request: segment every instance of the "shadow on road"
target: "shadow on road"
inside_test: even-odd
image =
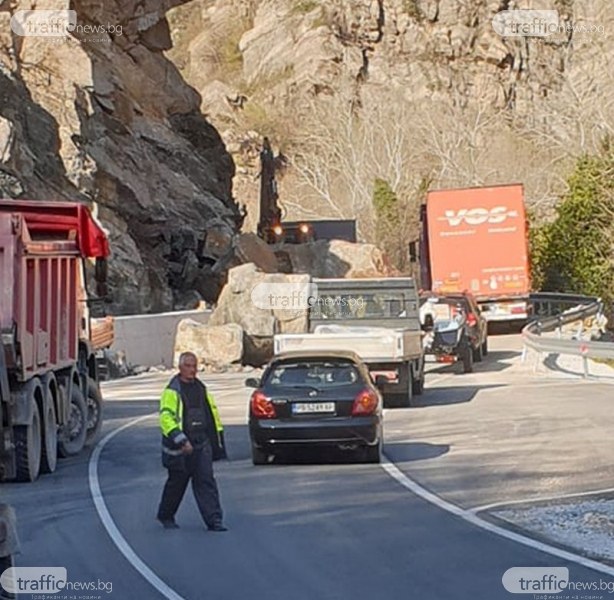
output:
[[[489,385],[457,386],[426,388],[424,394],[418,397],[414,397],[414,406],[411,408],[419,408],[431,406],[441,406],[471,402],[479,390],[506,387],[502,384],[491,384]]]
[[[394,456],[394,462],[407,462],[432,459],[443,455],[449,452],[450,448],[449,444],[433,444],[421,442],[403,442],[399,443],[385,443],[385,452]]]
[[[521,356],[521,352],[513,351],[491,350],[481,363],[474,363],[474,373],[495,372],[501,372],[513,366],[508,362]],[[462,363],[458,362],[452,364],[434,363],[432,357],[428,364],[438,365],[428,370],[427,375],[427,384],[429,374],[453,374],[464,375],[463,370]]]

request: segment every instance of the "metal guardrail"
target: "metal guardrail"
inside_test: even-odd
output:
[[[530,348],[540,353],[561,354],[580,356],[584,358],[584,375],[588,376],[588,358],[605,359],[614,359],[614,343],[581,339],[583,321],[588,318],[603,315],[603,302],[598,297],[545,293],[543,294],[532,294],[531,300],[534,307],[549,307],[543,311],[536,310],[522,331],[522,335],[525,348]],[[579,323],[580,327],[578,332],[577,339],[563,339],[561,335],[562,327],[572,323]],[[556,307],[571,307],[558,314],[548,314],[556,311]],[[558,337],[546,337],[541,334],[558,331]],[[542,317],[539,312],[548,315]]]

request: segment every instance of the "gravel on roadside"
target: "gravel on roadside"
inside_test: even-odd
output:
[[[593,499],[521,508],[508,508],[492,512],[493,516],[509,522],[528,531],[536,533],[555,542],[574,548],[588,555],[614,561],[614,499],[610,498]]]

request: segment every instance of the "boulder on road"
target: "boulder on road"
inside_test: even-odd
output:
[[[205,324],[189,319],[183,319],[178,325],[176,334],[174,352],[174,365],[178,367],[178,360],[181,353],[187,351],[194,352],[202,366],[222,367],[240,362],[243,354],[243,331],[239,324],[232,323],[216,326]]]
[[[244,348],[243,363],[254,366],[261,366],[269,360],[273,353],[273,334],[278,333],[303,332],[307,330],[307,308],[275,306],[275,302],[268,307],[254,301],[252,294],[254,288],[260,284],[308,284],[311,278],[306,274],[262,273],[252,262],[230,269],[227,283],[220,295],[217,305],[209,321],[209,325],[220,325],[234,323],[242,327],[244,334]]]

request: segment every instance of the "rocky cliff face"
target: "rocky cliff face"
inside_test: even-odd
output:
[[[241,219],[230,189],[235,166],[216,130],[200,112],[200,97],[162,52],[172,46],[165,12],[181,0],[121,2],[86,0],[71,2],[0,2],[0,195],[47,200],[77,200],[91,204],[112,238],[111,280],[115,313],[171,309],[188,299],[183,296],[189,290],[194,303],[195,290],[206,299],[213,300],[219,291],[220,276],[211,269],[226,251]],[[66,37],[20,36],[11,30],[11,17],[26,8],[76,10],[76,28]]]
[[[407,232],[415,221],[415,204],[426,187],[481,185],[523,181],[530,205],[551,204],[562,189],[569,165],[578,154],[595,151],[608,135],[614,135],[614,90],[611,66],[614,55],[614,17],[607,0],[253,0],[0,0],[0,192],[2,196],[77,200],[91,204],[110,233],[114,249],[111,271],[115,313],[169,309],[216,298],[228,267],[252,259],[232,237],[242,223],[238,203],[249,205],[245,229],[255,229],[259,144],[267,134],[288,159],[280,180],[280,193],[288,218],[357,218],[361,238],[373,242],[372,192],[374,179],[384,179],[409,208]],[[562,30],[547,37],[522,38],[501,36],[491,26],[496,12],[515,8],[556,9]],[[10,30],[11,17],[23,8],[75,10],[77,20],[66,37],[21,36]]]
[[[374,177],[384,177],[398,193],[410,199],[425,183],[437,186],[461,186],[524,181],[530,203],[551,202],[561,190],[569,161],[579,154],[596,150],[605,133],[613,131],[614,113],[610,63],[614,55],[614,17],[607,0],[277,0],[195,0],[170,12],[171,32],[175,44],[169,55],[201,94],[203,111],[211,116],[238,165],[235,187],[238,198],[257,198],[252,181],[255,172],[254,133],[268,133],[287,155],[292,166],[280,187],[290,216],[358,216],[364,237],[371,233],[370,196]],[[520,8],[557,10],[559,30],[546,37],[501,36],[491,22],[498,12]]]

